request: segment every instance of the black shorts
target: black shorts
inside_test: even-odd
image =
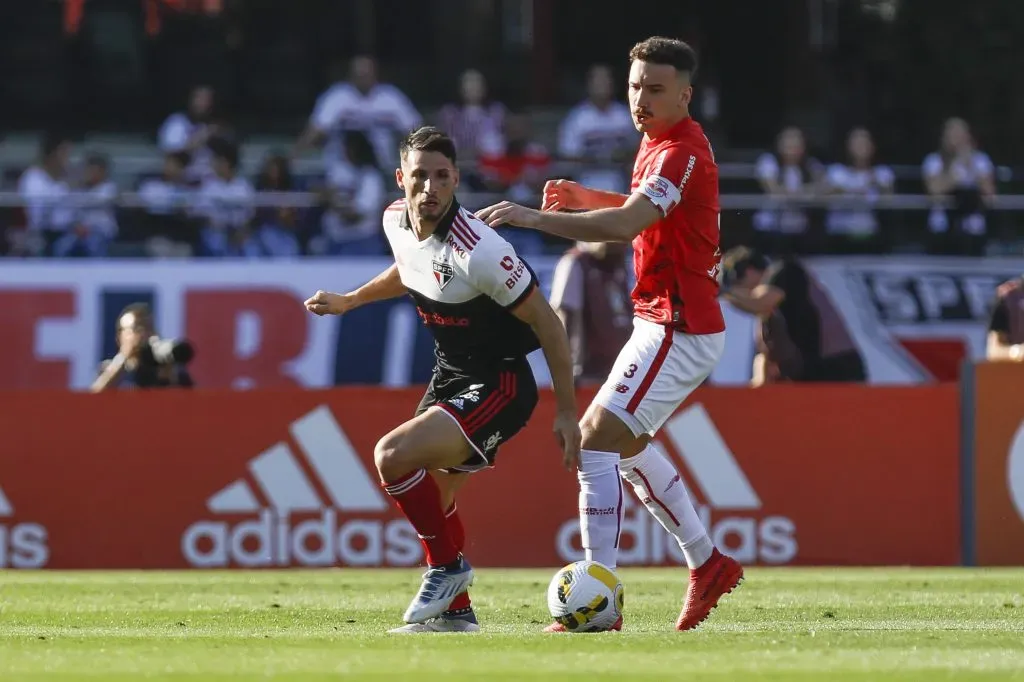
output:
[[[462,465],[446,470],[452,472],[472,472],[493,466],[498,447],[526,425],[538,401],[538,391],[530,365],[525,358],[497,362],[492,369],[465,374],[435,367],[432,379],[416,411],[416,416],[434,406],[445,411],[457,423],[475,452]]]

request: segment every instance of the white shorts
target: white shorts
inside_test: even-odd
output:
[[[725,332],[706,335],[689,335],[665,326],[634,317],[634,329],[628,341],[618,355],[608,378],[593,401],[620,417],[636,437],[645,434],[654,435],[682,403],[710,374],[723,354],[725,343]]]

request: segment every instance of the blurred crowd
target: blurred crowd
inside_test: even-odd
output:
[[[363,55],[352,60],[347,76],[326,89],[318,98],[304,131],[297,131],[292,145],[268,154],[254,178],[240,173],[240,139],[218,105],[217,93],[207,85],[196,86],[180,111],[170,113],[155,135],[163,160],[161,172],[140,174],[128,184],[115,182],[111,167],[118,160],[88,149],[72,167],[73,140],[55,133],[44,137],[36,164],[24,169],[8,169],[8,180],[18,197],[2,208],[0,253],[10,256],[101,257],[108,255],[230,257],[252,258],[309,255],[378,255],[387,252],[380,230],[380,212],[397,192],[393,177],[398,137],[427,120],[401,88],[379,80],[374,58]],[[639,139],[609,67],[595,64],[589,71],[586,98],[572,107],[558,124],[555,149],[542,145],[529,115],[489,98],[485,75],[472,69],[458,76],[459,98],[433,113],[431,122],[448,131],[457,142],[463,194],[497,196],[532,204],[546,178],[569,176],[591,187],[627,192],[632,161]],[[774,148],[757,159],[750,178],[764,195],[758,208],[747,211],[743,239],[767,253],[883,253],[891,251],[907,232],[887,224],[888,213],[874,208],[879,199],[899,191],[896,173],[877,154],[871,131],[859,127],[848,132],[845,158],[826,163],[809,154],[804,132],[789,126],[779,133]],[[913,192],[935,198],[916,243],[924,251],[940,253],[984,253],[990,237],[988,208],[997,190],[992,160],[977,144],[966,121],[955,117],[945,122],[937,148],[923,158]],[[512,228],[504,234],[524,255],[564,252],[566,243]],[[316,173],[297,173],[295,162],[318,150],[321,162]],[[830,207],[826,200],[838,197],[853,201]]]

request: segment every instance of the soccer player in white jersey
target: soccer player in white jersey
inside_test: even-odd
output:
[[[527,423],[537,402],[537,389],[526,354],[542,348],[553,379],[557,408],[554,429],[567,469],[576,470],[581,441],[568,340],[560,320],[539,290],[533,271],[503,238],[459,205],[454,193],[460,182],[453,140],[436,128],[423,127],[410,134],[400,145],[401,167],[396,170],[396,180],[406,197],[391,204],[384,213],[384,230],[397,262],[368,283],[346,295],[319,291],[304,303],[314,314],[343,314],[359,306],[409,293],[421,318],[434,334],[437,362],[432,379],[414,417],[385,435],[375,447],[375,461],[383,486],[419,534],[429,566],[419,590],[405,614],[406,625],[391,632],[436,632],[480,630],[467,593],[474,572],[462,554],[465,537],[453,496],[469,473],[493,466],[497,449]]]

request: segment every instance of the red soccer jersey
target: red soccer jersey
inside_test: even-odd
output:
[[[700,125],[689,116],[654,140],[645,135],[637,154],[632,177],[631,192],[644,194],[661,212],[663,217],[639,234],[633,241],[636,282],[632,295],[636,316],[695,335],[710,334],[725,331],[724,318],[718,301],[720,260],[719,239],[719,194],[718,171],[710,144]]]

